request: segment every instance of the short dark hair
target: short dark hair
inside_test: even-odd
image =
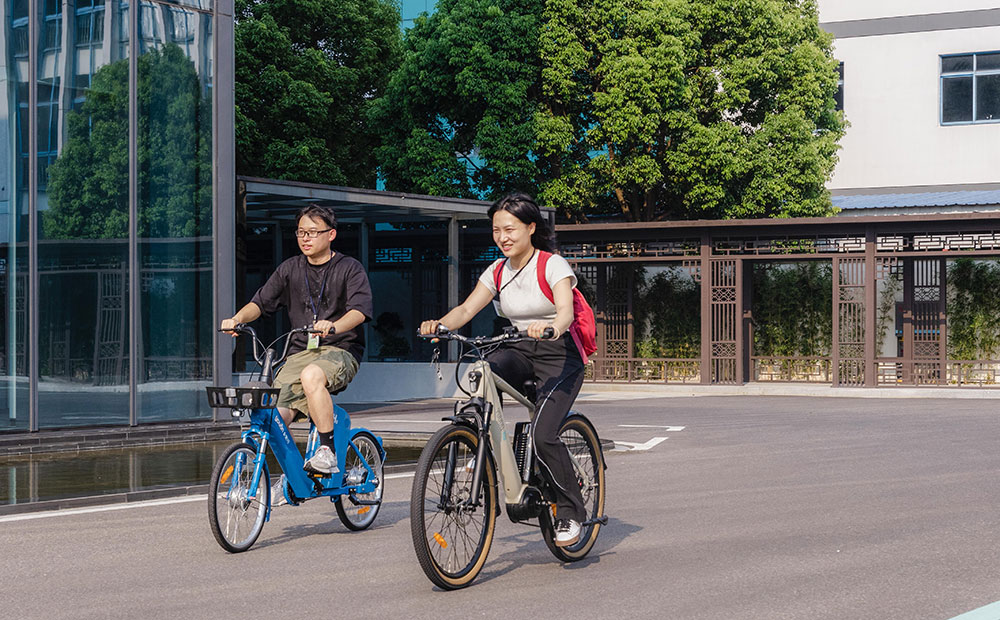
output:
[[[536,228],[531,237],[531,243],[534,248],[552,253],[557,252],[557,245],[554,233],[547,219],[543,216],[539,207],[532,197],[523,193],[511,193],[493,203],[488,211],[488,217],[492,220],[497,211],[508,211],[524,224],[535,224]]]
[[[336,218],[332,208],[316,205],[308,205],[299,210],[295,220],[297,226],[299,221],[304,217],[321,220],[332,229],[337,229],[337,223]]]

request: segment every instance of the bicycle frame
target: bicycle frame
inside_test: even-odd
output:
[[[304,460],[277,408],[251,410],[251,426],[242,433],[243,441],[256,447],[253,478],[250,489],[250,497],[256,497],[266,458],[266,451],[269,446],[285,475],[293,494],[300,499],[348,494],[355,504],[377,503],[359,499],[354,495],[373,492],[376,487],[372,477],[376,475],[363,459],[359,459],[369,475],[362,484],[344,485],[340,483],[340,476],[317,478],[310,477],[303,469]],[[349,437],[352,430],[359,432],[371,432],[362,428],[352,429],[349,415],[342,407],[334,405],[335,424],[334,429],[334,442],[339,468],[343,473],[348,449],[358,451]],[[306,456],[314,451],[318,442],[315,432],[311,432],[306,448]],[[269,504],[266,519],[269,519],[271,508]]]

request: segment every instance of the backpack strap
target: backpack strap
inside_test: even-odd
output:
[[[545,275],[547,263],[552,254],[546,251],[539,250],[536,268],[537,282],[543,294],[550,302],[554,304],[554,295],[550,285],[548,283]],[[502,273],[503,268],[508,259],[504,258],[497,266],[494,271],[493,277],[498,296],[501,287]]]
[[[501,286],[502,274],[502,270],[508,259],[506,257],[499,262],[495,269],[493,274],[495,286],[497,290],[496,296],[499,296]]]
[[[539,250],[538,261],[536,267],[536,271],[538,284],[543,294],[550,302],[554,304],[554,295],[552,290],[546,279],[546,269],[547,263],[552,254],[543,250]]]

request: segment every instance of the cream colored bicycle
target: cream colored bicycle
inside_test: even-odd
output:
[[[533,419],[535,410],[533,402],[492,372],[484,356],[502,343],[528,338],[524,332],[510,331],[500,336],[468,338],[439,327],[437,335],[423,337],[460,342],[464,351],[456,368],[456,381],[469,398],[456,403],[454,414],[444,419],[451,423],[433,434],[420,455],[414,478],[410,508],[412,538],[419,563],[430,581],[448,591],[468,586],[481,571],[492,543],[499,504],[498,483],[503,485],[503,497],[510,520],[539,526],[548,549],[560,560],[570,562],[583,559],[593,548],[602,525],[608,523],[604,511],[606,466],[597,432],[586,417],[571,410],[562,424],[559,436],[569,451],[588,514],[578,541],[570,546],[556,547],[554,525],[555,497],[539,469],[531,447],[531,422],[518,422],[510,434],[504,421],[501,392],[527,408]],[[467,374],[470,389],[466,390],[459,379],[461,360],[471,356],[474,361]]]

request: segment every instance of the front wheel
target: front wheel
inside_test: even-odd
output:
[[[375,439],[371,434],[361,431],[354,436],[345,458],[345,480],[355,481],[359,484],[374,480],[376,487],[369,493],[355,495],[356,499],[364,503],[354,503],[350,497],[338,496],[334,501],[337,513],[341,521],[348,529],[356,531],[368,528],[377,516],[381,503],[384,485],[382,453]]]
[[[266,465],[262,469],[255,496],[251,497],[250,493],[255,466],[256,449],[248,444],[240,442],[226,448],[214,467],[210,480],[208,502],[209,521],[215,539],[226,550],[233,553],[245,551],[253,545],[262,530],[270,500],[270,488]]]
[[[605,470],[602,449],[596,432],[590,423],[582,416],[574,413],[565,420],[560,430],[560,438],[569,452],[584,501],[587,517],[591,524],[583,527],[578,542],[570,546],[562,547],[556,546],[553,518],[550,510],[544,510],[539,519],[544,541],[555,557],[565,562],[583,560],[595,543],[602,524],[593,521],[603,516],[605,496]]]
[[[448,426],[437,431],[427,443],[418,461],[412,489],[410,509],[411,531],[415,551],[420,565],[427,577],[440,588],[452,590],[467,586],[475,579],[484,564],[493,539],[497,508],[496,472],[491,461],[483,463],[483,474],[480,488],[474,490],[472,483],[479,436],[464,426]]]

